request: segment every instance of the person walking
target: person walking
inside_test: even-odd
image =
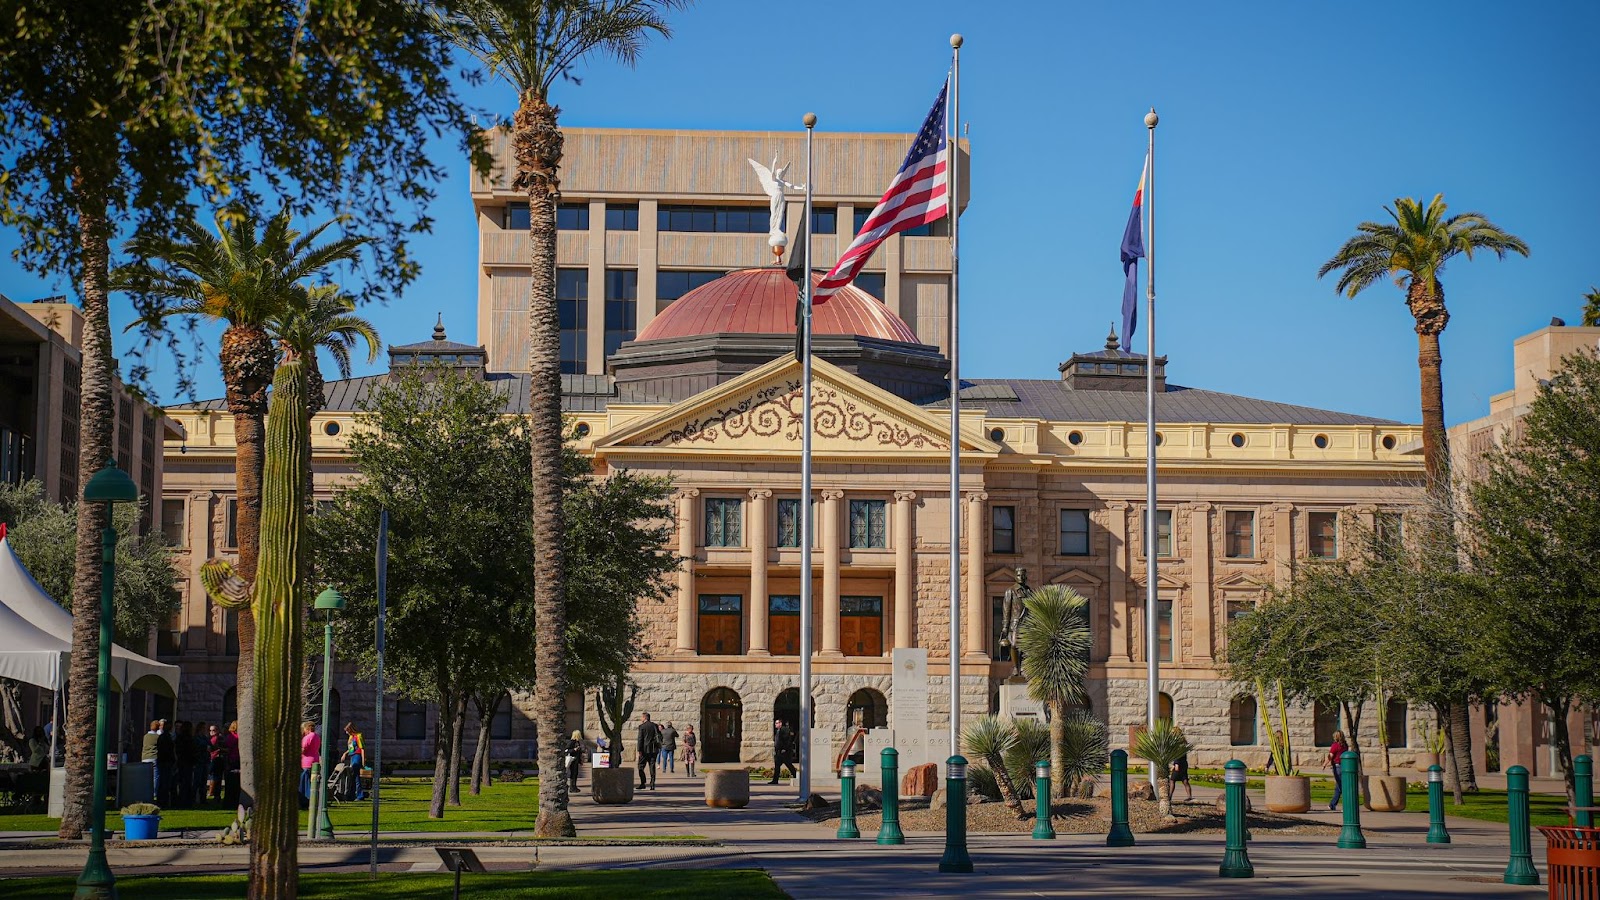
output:
[[[1189,773],[1188,753],[1185,753],[1170,765],[1170,777],[1174,790],[1177,784],[1183,784],[1186,790],[1185,802],[1192,802],[1193,796]]]
[[[301,755],[301,768],[300,793],[303,808],[309,809],[311,796],[313,766],[320,762],[321,740],[312,721],[307,720],[302,722]]]
[[[637,730],[636,749],[638,757],[640,789],[655,788],[658,756],[661,749],[661,728],[652,721],[649,713],[641,713],[641,721]]]
[[[662,770],[666,772],[675,772],[675,756],[679,734],[669,719],[661,730],[662,746],[660,753],[660,762]]]
[[[1342,780],[1340,770],[1340,763],[1343,756],[1349,749],[1342,731],[1335,731],[1326,757],[1326,761],[1332,769],[1334,778],[1334,788],[1332,797],[1329,807],[1330,811],[1336,809],[1341,798],[1342,788]]]
[[[340,760],[354,770],[356,789],[356,800],[361,800],[365,798],[365,793],[362,786],[362,773],[364,765],[364,736],[356,727],[353,722],[347,722],[344,730],[347,737],[347,746]]]
[[[568,787],[569,791],[575,790],[580,776],[585,749],[582,730],[573,731],[564,751],[564,758],[568,779]]]
[[[697,760],[697,738],[693,725],[687,725],[682,736],[684,751],[685,773],[687,777],[694,777]]]
[[[791,779],[799,776],[796,764],[798,756],[794,732],[783,719],[775,719],[773,727],[774,759],[773,775],[768,784],[775,785],[779,783],[781,769],[786,766],[789,770]]]

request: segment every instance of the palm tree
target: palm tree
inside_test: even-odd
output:
[[[1585,303],[1582,315],[1582,326],[1587,327],[1600,326],[1600,290],[1592,286],[1584,295]]]
[[[325,348],[333,359],[341,378],[351,377],[351,352],[358,341],[366,343],[368,363],[376,362],[382,343],[376,329],[370,320],[355,314],[356,304],[354,299],[334,285],[321,285],[304,289],[294,302],[277,312],[269,323],[269,330],[274,338],[295,349],[305,362],[307,371],[307,414],[312,417],[326,407],[325,381],[316,350]]]
[[[527,194],[530,218],[529,368],[531,380],[530,429],[534,497],[532,515],[535,547],[535,658],[539,677],[533,693],[541,772],[564,773],[558,757],[566,729],[565,626],[561,455],[562,439],[560,336],[555,291],[556,235],[555,214],[564,139],[557,123],[558,109],[550,103],[550,90],[558,80],[571,77],[572,67],[597,50],[631,67],[650,34],[670,36],[665,13],[688,4],[686,0],[461,0],[435,16],[443,36],[479,59],[492,75],[502,76],[516,89],[520,101],[509,132],[515,161],[513,188]],[[559,774],[541,782],[536,836],[575,836],[568,807],[569,787]]]
[[[1471,212],[1446,217],[1447,206],[1439,193],[1425,206],[1416,198],[1396,198],[1393,207],[1384,207],[1393,223],[1365,222],[1318,271],[1319,278],[1338,270],[1337,291],[1352,298],[1382,278],[1392,278],[1406,293],[1406,304],[1414,319],[1419,341],[1424,462],[1429,489],[1446,481],[1448,462],[1444,420],[1439,337],[1449,321],[1440,275],[1449,260],[1460,254],[1470,259],[1477,250],[1490,250],[1503,259],[1509,251],[1528,256],[1527,243],[1492,224],[1483,214]]]
[[[1029,696],[1043,703],[1050,717],[1051,731],[1050,751],[1053,795],[1065,796],[1070,780],[1065,752],[1068,708],[1087,702],[1086,682],[1091,642],[1088,600],[1063,585],[1047,585],[1034,591],[1025,599],[1025,611],[1018,628],[1017,642],[1023,673],[1027,676]]]
[[[278,359],[272,328],[308,290],[301,282],[324,274],[334,264],[355,259],[366,238],[343,237],[318,245],[317,241],[334,222],[327,222],[304,233],[293,230],[287,209],[262,224],[252,211],[232,209],[215,214],[215,233],[196,221],[177,222],[174,237],[140,241],[134,254],[144,261],[118,269],[112,276],[113,289],[140,294],[163,304],[139,323],[159,328],[166,318],[178,316],[224,323],[219,352],[227,407],[235,418],[237,574],[246,581],[253,580],[258,557],[267,393]],[[241,784],[248,797],[254,785],[254,616],[248,604],[238,612],[237,708],[240,722]]]
[[[1011,722],[991,715],[973,718],[962,731],[961,740],[963,748],[969,753],[983,760],[995,777],[1006,805],[1020,819],[1025,818],[1016,784],[1007,766],[1007,756],[1011,754],[1018,741],[1017,731]],[[961,802],[962,798],[946,797],[947,804]]]
[[[1171,799],[1173,791],[1171,767],[1191,750],[1191,746],[1183,732],[1168,719],[1158,718],[1153,727],[1141,730],[1135,742],[1134,751],[1136,755],[1148,761],[1159,779],[1158,802],[1158,813],[1163,819],[1171,817]]]

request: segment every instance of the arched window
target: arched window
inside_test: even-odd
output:
[[[1336,704],[1319,701],[1314,702],[1313,710],[1314,722],[1314,745],[1321,747],[1331,746],[1334,732],[1338,729],[1338,709]]]
[[[1389,699],[1385,709],[1387,738],[1387,748],[1403,748],[1408,746],[1408,707],[1406,701],[1397,699]]]
[[[396,710],[395,737],[401,740],[420,740],[426,737],[427,704],[404,699],[397,700]]]
[[[490,723],[490,739],[505,740],[512,737],[513,702],[509,696],[504,696],[501,701]]]
[[[846,716],[847,727],[851,729],[861,727],[869,729],[887,727],[887,702],[883,694],[874,689],[864,688],[854,692],[847,703]]]
[[[1255,697],[1247,695],[1241,695],[1232,699],[1230,706],[1230,746],[1251,746],[1257,743],[1258,706]]]

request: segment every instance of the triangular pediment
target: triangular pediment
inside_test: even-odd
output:
[[[726,453],[797,454],[801,451],[802,413],[802,366],[793,356],[777,359],[703,393],[629,423],[610,434],[596,446],[597,453]],[[812,380],[813,454],[818,457],[851,457],[890,456],[898,458],[949,457],[949,422],[821,359],[814,359]],[[981,456],[998,454],[1000,446],[975,434],[962,433],[961,452]]]
[[[1084,585],[1098,587],[1103,584],[1103,579],[1091,572],[1081,568],[1070,568],[1050,578],[1049,583],[1071,586]]]
[[[1237,590],[1252,590],[1257,591],[1262,590],[1267,586],[1256,576],[1244,573],[1235,573],[1224,578],[1219,579],[1214,582],[1214,587],[1218,589]]]
[[[1176,580],[1162,573],[1158,569],[1157,582],[1158,588],[1169,589],[1180,589],[1188,586],[1187,582]],[[1144,586],[1148,584],[1148,576],[1144,574],[1133,576],[1132,580],[1136,585]]]

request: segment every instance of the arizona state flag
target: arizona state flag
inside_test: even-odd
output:
[[[1149,170],[1149,158],[1148,153],[1145,162],[1121,244],[1120,255],[1125,277],[1125,284],[1122,304],[1123,326],[1122,348],[1131,351],[1134,332],[1137,324],[1137,260],[1145,257],[1142,215],[1142,201],[1144,188],[1147,183]]]

